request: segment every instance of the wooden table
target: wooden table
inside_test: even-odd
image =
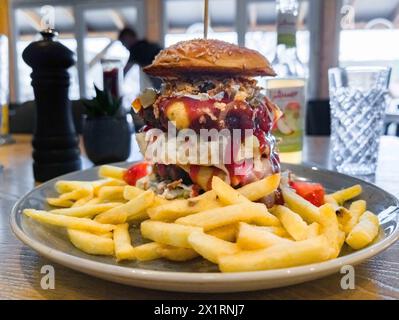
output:
[[[0,174],[0,299],[113,299],[228,299],[399,299],[399,242],[378,256],[356,267],[356,290],[342,290],[340,286],[341,274],[332,275],[323,279],[284,288],[246,293],[220,294],[195,294],[164,292],[139,288],[130,287],[101,280],[66,268],[41,257],[34,251],[17,240],[10,230],[9,223],[9,216],[11,208],[17,199],[34,187],[31,164],[31,148],[29,136],[16,136],[17,144],[0,147],[0,163],[6,167]],[[376,177],[376,184],[399,197],[399,138],[393,137],[382,137],[378,171]],[[322,166],[329,167],[328,155],[329,145],[328,138],[318,137],[306,138],[306,146],[304,152],[304,161]],[[55,268],[55,290],[43,290],[40,286],[41,275],[40,270],[42,266],[51,263]],[[140,158],[136,144],[133,149],[131,160]],[[90,166],[90,162],[83,157],[85,167]]]

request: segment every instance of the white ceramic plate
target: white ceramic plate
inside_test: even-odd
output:
[[[337,190],[355,184],[360,183],[363,187],[362,199],[366,200],[370,210],[378,214],[381,224],[381,231],[378,238],[370,247],[354,252],[346,248],[339,258],[325,262],[297,267],[274,270],[223,274],[218,272],[216,266],[200,258],[187,262],[182,263],[159,260],[144,262],[138,262],[134,261],[121,264],[117,264],[113,258],[87,255],[74,247],[67,238],[63,229],[41,224],[21,214],[24,208],[49,209],[44,198],[57,195],[53,186],[57,180],[93,180],[98,179],[97,168],[76,172],[54,179],[34,189],[17,202],[12,211],[10,221],[13,231],[20,240],[42,255],[49,259],[72,269],[97,277],[128,285],[170,291],[195,292],[233,292],[258,290],[286,286],[320,278],[338,272],[343,265],[355,265],[379,253],[395,242],[399,237],[399,201],[393,196],[372,184],[339,173],[296,165],[284,165],[302,179],[323,183],[327,190]]]

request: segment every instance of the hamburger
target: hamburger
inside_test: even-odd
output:
[[[169,198],[180,197],[189,197],[210,189],[213,175],[217,175],[236,188],[265,177],[280,171],[280,163],[276,147],[276,143],[271,131],[281,113],[278,107],[265,96],[255,77],[276,76],[268,60],[258,52],[222,41],[207,39],[200,39],[180,42],[161,51],[150,65],[143,69],[148,75],[161,78],[163,83],[160,91],[146,88],[132,104],[133,108],[142,118],[145,124],[137,138],[142,153],[152,167],[152,174],[137,182],[145,188],[153,186]],[[190,144],[187,139],[175,139],[168,134],[173,130],[178,134],[187,131],[193,132],[198,143]],[[202,133],[212,131],[232,133],[222,142],[213,140]],[[154,155],[154,150],[169,151],[173,148],[177,150],[177,160],[162,152],[162,157]],[[181,148],[182,144],[191,146],[196,157],[186,156],[187,149]],[[215,149],[220,153],[216,157],[210,156]],[[155,138],[152,134],[155,130],[158,134]]]

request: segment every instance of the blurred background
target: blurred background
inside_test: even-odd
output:
[[[9,39],[10,119],[11,132],[31,131],[30,122],[22,121],[19,116],[29,117],[27,112],[20,112],[22,107],[33,100],[33,91],[30,82],[30,68],[22,61],[22,53],[28,44],[41,37],[37,33],[41,30],[42,18],[48,4],[54,11],[54,26],[60,33],[59,41],[76,53],[77,63],[70,71],[72,80],[69,97],[78,104],[79,100],[94,97],[93,83],[102,89],[103,81],[101,59],[120,59],[125,66],[129,59],[129,50],[118,40],[121,29],[130,28],[137,32],[137,39],[145,39],[162,47],[168,46],[182,40],[202,37],[203,23],[203,0],[197,0],[67,0],[1,0],[0,4],[10,20],[7,35]],[[308,69],[308,100],[322,101],[328,98],[327,69],[334,66],[361,65],[391,66],[393,70],[390,88],[391,103],[388,111],[394,114],[397,108],[399,95],[399,24],[399,0],[343,0],[301,0],[299,6],[297,39],[298,57]],[[210,38],[215,38],[257,49],[272,61],[276,47],[276,4],[274,0],[211,0],[210,5]],[[128,107],[132,100],[148,82],[137,63],[133,63],[123,79],[122,92],[124,106]],[[386,133],[397,134],[396,121],[399,117],[391,116],[392,123],[387,123]]]

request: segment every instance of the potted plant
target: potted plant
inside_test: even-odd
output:
[[[131,148],[131,138],[132,128],[127,119],[126,114],[121,106],[121,98],[117,98],[112,95],[109,90],[99,90],[95,85],[96,96],[94,99],[82,102],[85,106],[87,113],[84,117],[83,122],[83,141],[87,156],[96,165],[100,164],[123,161],[129,157]]]

